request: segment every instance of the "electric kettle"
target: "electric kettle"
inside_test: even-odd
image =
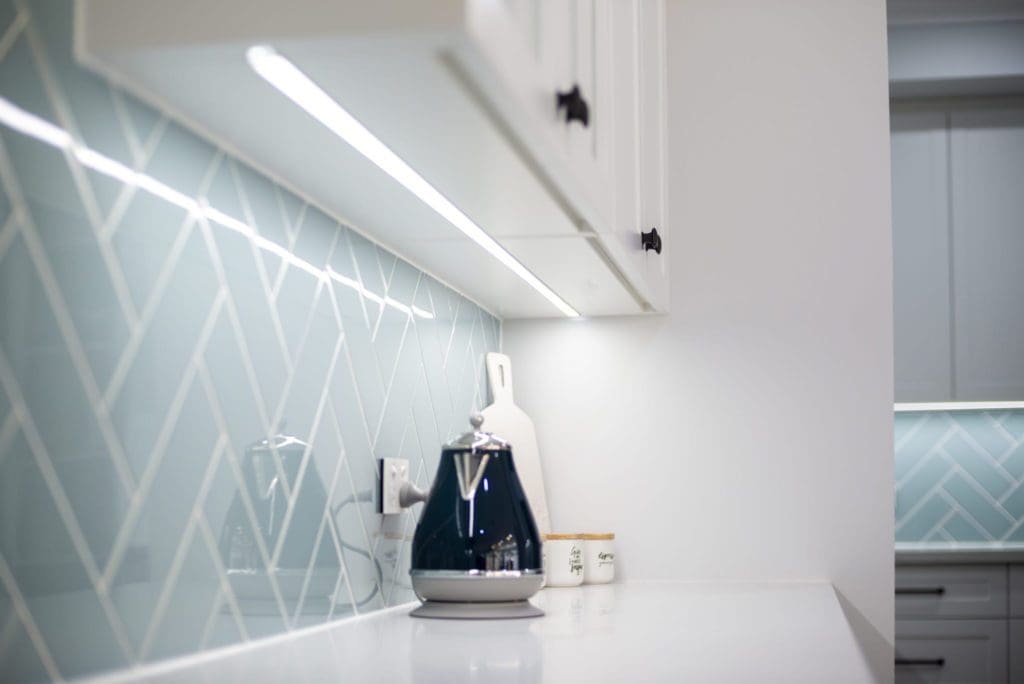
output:
[[[472,430],[444,446],[437,472],[414,534],[410,572],[414,591],[424,604],[411,613],[419,617],[474,618],[530,617],[544,614],[527,600],[543,585],[542,542],[524,491],[516,472],[511,445],[493,434],[481,430],[483,416],[476,415],[471,418]]]

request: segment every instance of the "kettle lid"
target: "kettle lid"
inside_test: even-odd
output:
[[[445,450],[495,451],[504,450],[511,450],[511,446],[508,442],[490,432],[483,431],[481,427],[485,418],[478,412],[470,416],[470,423],[474,429],[443,445]]]

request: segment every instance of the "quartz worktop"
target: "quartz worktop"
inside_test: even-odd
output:
[[[532,600],[547,612],[543,618],[485,621],[434,620],[409,617],[412,604],[193,658],[109,676],[96,681],[184,682],[329,682],[356,681],[419,682],[464,681],[575,682],[579,681],[822,682],[868,682],[874,680],[834,589],[829,583],[722,584],[655,582],[544,589]]]
[[[1024,542],[896,542],[895,547],[895,562],[900,565],[925,564],[992,563],[999,564],[1024,562]]]

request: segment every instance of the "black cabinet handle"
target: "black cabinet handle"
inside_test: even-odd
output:
[[[653,250],[660,255],[662,250],[662,240],[655,227],[648,233],[641,232],[641,244],[645,252],[646,251]]]
[[[565,119],[567,124],[575,120],[580,122],[584,127],[588,127],[589,123],[589,108],[587,103],[582,96],[578,85],[574,84],[570,91],[556,93],[558,110],[565,109]]]
[[[945,658],[936,658],[932,659],[924,658],[920,659],[910,658],[895,658],[895,666],[917,666],[944,667],[945,663]]]
[[[945,587],[940,586],[938,587],[917,587],[895,588],[895,595],[931,595],[942,596],[945,592]]]

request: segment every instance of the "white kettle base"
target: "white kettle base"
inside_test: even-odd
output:
[[[410,615],[414,617],[442,619],[515,619],[537,617],[544,616],[544,611],[525,600],[502,602],[485,602],[475,603],[465,602],[431,601],[427,600],[418,607],[411,611]]]

